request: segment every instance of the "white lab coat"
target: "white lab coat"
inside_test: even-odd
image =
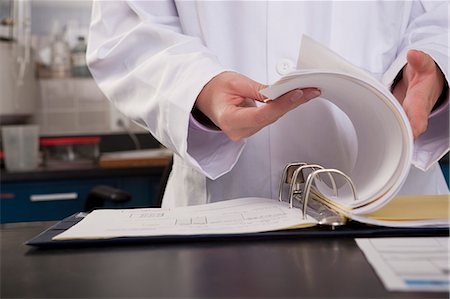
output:
[[[353,63],[365,69],[389,86],[406,61],[406,50],[410,48],[418,49],[430,54],[449,80],[448,51],[448,1],[338,1],[334,2],[312,1],[174,1],[99,1],[94,3],[87,55],[88,63],[94,77],[105,94],[121,111],[146,128],[164,145],[174,151],[175,159],[163,203],[164,207],[198,204],[247,196],[277,197],[280,174],[286,162],[297,161],[319,162],[330,166],[341,167],[335,163],[348,148],[345,140],[348,134],[340,125],[341,116],[326,100],[315,100],[292,111],[273,124],[247,139],[233,142],[221,132],[208,129],[196,123],[191,116],[191,110],[202,87],[213,77],[226,70],[234,70],[262,83],[271,84],[293,68],[297,59],[301,35],[306,34],[330,48]],[[400,193],[406,194],[426,194],[449,193],[438,165],[429,166],[448,150],[448,104],[447,108],[432,116],[429,129],[415,144],[414,163],[429,170],[425,172],[413,167]],[[320,130],[336,130],[335,140],[320,140]]]

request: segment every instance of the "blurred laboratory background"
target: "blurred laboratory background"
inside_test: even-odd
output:
[[[1,76],[2,90],[7,91],[1,94],[1,111],[2,123],[17,123],[28,121],[38,124],[42,135],[101,133],[122,131],[124,126],[132,125],[109,105],[91,77],[87,68],[85,60],[86,43],[91,11],[91,1],[85,0],[72,1],[64,0],[42,0],[24,1],[2,0],[0,4],[1,33],[1,63],[6,66]],[[133,130],[140,130],[136,125]]]
[[[87,37],[91,14],[92,0],[0,0],[0,124],[2,136],[0,146],[1,185],[0,200],[1,223],[40,220],[56,220],[95,206],[114,207],[143,207],[160,205],[160,181],[163,173],[170,166],[171,152],[165,149],[144,129],[131,122],[113,107],[98,88],[87,67],[85,58]]]

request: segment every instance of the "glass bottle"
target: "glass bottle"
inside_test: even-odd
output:
[[[89,69],[88,69],[86,61],[86,51],[87,47],[84,36],[80,36],[78,37],[78,41],[77,43],[72,50],[71,54],[72,64],[71,72],[73,77],[89,77],[90,75]]]

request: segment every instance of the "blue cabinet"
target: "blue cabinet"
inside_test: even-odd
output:
[[[450,180],[449,175],[450,171],[449,168],[449,164],[448,160],[446,161],[441,161],[440,164],[441,168],[447,183],[447,184],[450,189]]]
[[[159,190],[160,179],[160,175],[147,175],[133,176],[128,175],[126,176],[121,176],[61,179],[33,180],[22,180],[2,181],[1,185],[0,212],[0,223],[35,221],[58,220],[83,210],[86,199],[91,189],[96,186],[101,185],[105,185],[124,190],[132,195],[132,199],[128,202],[122,203],[105,202],[105,208],[116,208],[149,207],[157,205],[157,194]]]

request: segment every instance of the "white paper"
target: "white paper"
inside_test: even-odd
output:
[[[425,237],[427,238],[388,238],[366,239],[354,239],[376,272],[386,288],[393,291],[430,291],[449,292],[450,273],[449,264],[449,237],[435,238]]]
[[[189,235],[226,234],[237,234],[263,232],[291,228],[299,226],[304,227],[315,225],[317,221],[310,217],[303,219],[301,209],[290,209],[286,203],[264,198],[242,198],[202,205],[176,208],[172,209],[150,208],[146,209],[96,210],[92,212],[77,224],[55,237],[54,240],[77,239],[95,239],[140,236]]]
[[[287,92],[296,88],[316,87],[321,89],[321,98],[328,100],[334,104],[346,114],[353,125],[356,141],[357,155],[355,165],[349,165],[344,169],[351,169],[350,173],[346,173],[352,180],[356,187],[357,197],[355,202],[349,188],[339,190],[339,197],[334,199],[348,210],[352,210],[352,214],[365,214],[376,210],[388,202],[399,191],[407,176],[411,163],[413,148],[413,139],[408,119],[401,106],[389,90],[369,74],[346,61],[337,54],[308,38],[303,37],[298,66],[308,68],[294,71],[260,92],[269,98],[274,99]],[[321,134],[316,137],[329,141],[331,137]],[[345,161],[354,161],[356,157],[346,157]],[[321,189],[328,198],[333,194]],[[316,163],[320,164],[320,149],[317,149],[319,159]],[[349,155],[354,153],[349,151]]]
[[[303,34],[302,38],[297,65],[298,70],[307,69],[324,69],[333,70],[349,74],[359,78],[363,78],[369,81],[377,81],[366,71],[354,65],[336,53],[307,36]]]

